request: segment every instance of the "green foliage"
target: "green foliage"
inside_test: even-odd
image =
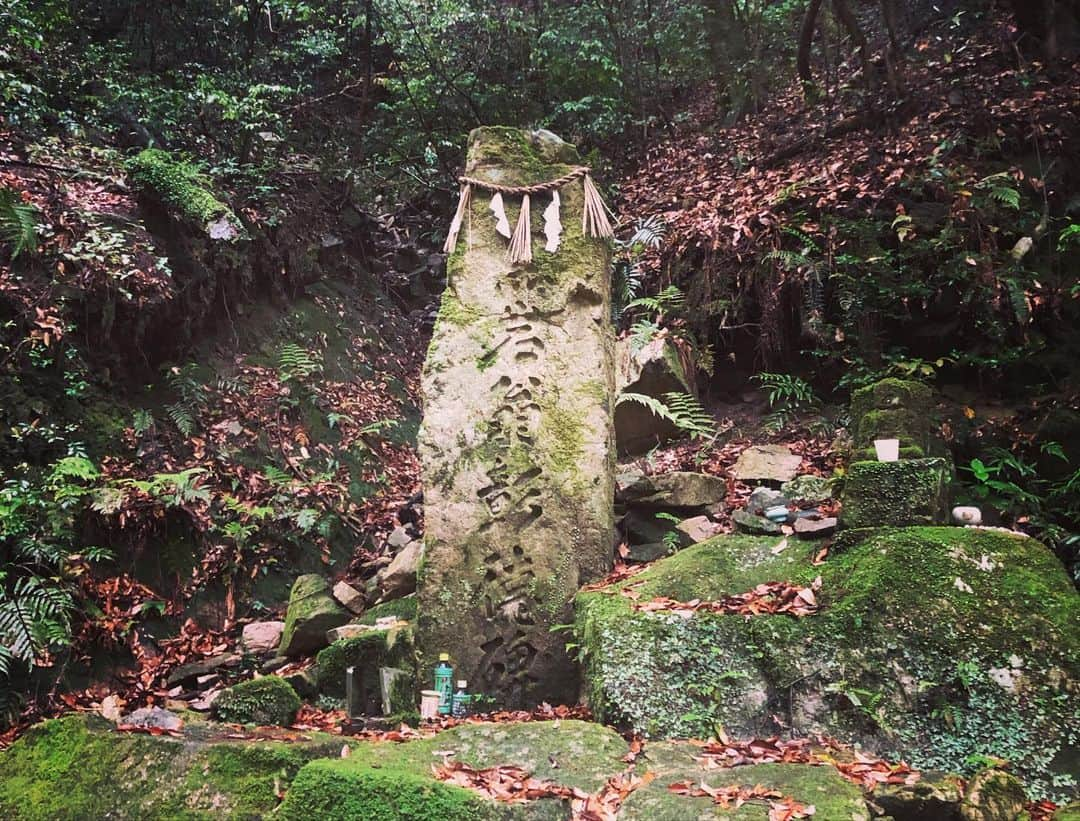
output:
[[[629,239],[623,240],[617,238],[614,243],[614,250],[612,264],[612,316],[615,321],[624,313],[638,296],[642,286],[644,274],[642,266],[643,258],[647,251],[659,249],[662,245],[667,232],[667,226],[663,219],[656,214],[637,221],[634,232]]]
[[[37,209],[31,205],[24,203],[17,191],[4,187],[0,187],[0,241],[9,245],[12,260],[25,251],[32,252],[37,248],[37,232],[39,217]]]
[[[198,429],[198,417],[204,401],[203,386],[196,377],[197,366],[189,364],[181,368],[173,367],[167,373],[166,378],[171,388],[178,397],[176,401],[165,406],[166,413],[183,436],[190,436]]]
[[[672,423],[693,439],[710,439],[716,436],[715,420],[709,412],[701,406],[700,402],[690,394],[677,392],[665,393],[662,400],[647,395],[630,392],[625,392],[620,394],[616,402],[616,406],[625,402],[633,402],[644,407],[656,416]]]
[[[819,406],[820,402],[809,383],[795,375],[762,372],[753,377],[766,392],[771,412],[764,420],[767,428],[779,430],[800,416],[810,413]]]
[[[278,352],[278,371],[283,381],[303,381],[322,372],[322,365],[321,356],[317,352],[306,349],[295,343],[290,342],[284,344]]]

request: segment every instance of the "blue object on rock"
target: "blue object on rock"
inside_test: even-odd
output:
[[[772,506],[765,510],[765,517],[771,521],[776,522],[783,522],[787,520],[789,516],[789,509],[785,506],[779,505],[777,506]]]

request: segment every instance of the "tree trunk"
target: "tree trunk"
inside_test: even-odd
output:
[[[797,61],[797,72],[802,83],[805,95],[813,86],[813,77],[810,64],[810,55],[814,34],[816,30],[818,16],[822,0],[810,0],[801,26],[798,46]]]

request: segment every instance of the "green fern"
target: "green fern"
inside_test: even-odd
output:
[[[1020,191],[1016,188],[1014,178],[1007,172],[1000,172],[984,178],[977,183],[976,187],[985,191],[990,199],[1006,207],[1016,210],[1020,210],[1021,200]]]
[[[202,386],[195,375],[196,366],[192,363],[180,368],[171,368],[166,376],[171,388],[178,396],[177,401],[165,406],[166,414],[184,437],[191,436],[198,428],[197,422],[203,399]]]
[[[39,221],[39,211],[31,205],[26,204],[15,190],[5,187],[0,189],[0,241],[10,245],[12,260],[24,251],[35,252],[37,245],[37,228]]]
[[[667,420],[694,439],[715,437],[716,433],[715,420],[709,412],[703,408],[697,399],[690,394],[678,392],[665,393],[662,400],[644,394],[625,392],[618,397],[615,407],[626,402],[633,402],[642,406],[659,418]]]
[[[284,381],[294,380],[301,381],[322,371],[321,356],[292,342],[283,344],[278,354],[278,370],[281,377]]]
[[[627,304],[624,308],[624,312],[638,308],[657,313],[669,313],[677,311],[683,307],[685,297],[683,293],[677,286],[670,285],[655,296],[638,297]]]

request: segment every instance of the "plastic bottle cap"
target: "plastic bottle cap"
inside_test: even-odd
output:
[[[457,680],[457,687],[460,689],[465,689],[467,685],[467,681],[463,680],[459,680],[458,682]]]
[[[447,653],[441,653],[439,656],[439,661],[448,661],[449,659],[449,654]]]

